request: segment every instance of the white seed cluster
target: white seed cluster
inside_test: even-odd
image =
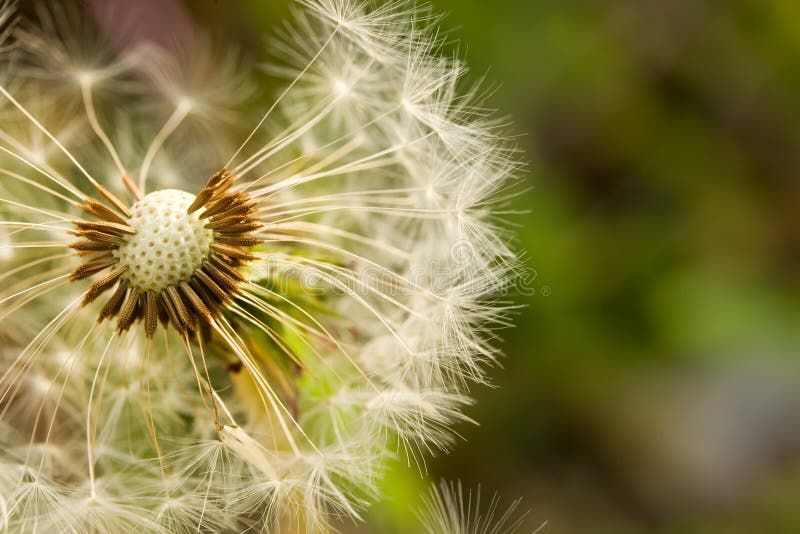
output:
[[[208,256],[213,239],[213,231],[206,229],[197,212],[188,215],[187,210],[196,197],[181,190],[167,189],[150,193],[132,207],[129,225],[138,232],[115,252],[120,261],[119,265],[128,267],[124,277],[132,287],[158,292],[173,284],[189,280],[196,269],[200,267]]]

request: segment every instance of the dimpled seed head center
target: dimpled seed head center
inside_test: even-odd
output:
[[[205,229],[197,211],[188,215],[187,210],[196,197],[183,191],[169,189],[150,193],[132,207],[129,225],[138,232],[129,237],[125,245],[120,246],[115,254],[119,259],[119,265],[129,267],[123,276],[132,287],[145,291],[160,292],[169,286],[189,280],[196,269],[200,267],[208,256],[213,239],[213,231]]]

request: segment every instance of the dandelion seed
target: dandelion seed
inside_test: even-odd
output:
[[[422,505],[417,514],[426,534],[513,534],[519,531],[527,513],[517,513],[521,500],[515,500],[505,509],[500,508],[500,498],[495,494],[487,503],[482,502],[480,488],[476,491],[464,491],[460,482],[454,483],[443,480],[437,485],[432,487],[424,497]]]
[[[466,66],[441,54],[435,16],[403,2],[367,3],[344,0],[304,0],[271,48],[279,55],[264,70],[287,81],[263,115],[248,116],[244,103],[257,88],[237,53],[214,55],[214,47],[199,41],[190,63],[145,46],[114,53],[76,6],[61,2],[40,10],[38,23],[21,22],[12,33],[13,13],[6,3],[0,13],[0,452],[0,527],[15,531],[120,532],[268,531],[281,527],[310,532],[325,531],[342,518],[357,520],[378,494],[378,481],[387,463],[398,455],[424,468],[426,458],[453,445],[455,423],[468,422],[469,387],[486,382],[486,369],[496,361],[495,330],[506,325],[510,304],[502,299],[518,267],[502,217],[520,165],[476,89],[460,88]]]

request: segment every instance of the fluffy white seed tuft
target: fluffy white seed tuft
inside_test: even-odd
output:
[[[422,505],[417,513],[426,534],[513,534],[519,531],[527,514],[518,510],[521,499],[516,500],[506,507],[502,509],[497,493],[487,500],[482,497],[480,488],[474,491],[464,490],[460,482],[454,483],[443,480],[437,485],[433,485],[423,499]],[[541,527],[532,534],[537,534]]]

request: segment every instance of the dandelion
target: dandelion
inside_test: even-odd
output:
[[[449,449],[455,423],[468,421],[469,388],[486,381],[486,368],[496,361],[495,330],[507,324],[510,305],[501,299],[518,266],[502,218],[519,166],[498,121],[482,105],[481,91],[463,87],[464,64],[443,54],[436,19],[428,10],[402,2],[367,3],[344,0],[303,0],[270,48],[278,55],[263,70],[284,84],[263,114],[251,115],[247,102],[258,86],[246,60],[230,52],[221,57],[202,42],[186,64],[147,44],[113,52],[77,9],[61,3],[40,10],[38,23],[15,22],[10,6],[4,3],[0,17],[0,348],[0,529],[23,532],[68,532],[325,531],[341,519],[357,520],[375,498],[382,470],[397,455],[423,466],[427,455]]]

